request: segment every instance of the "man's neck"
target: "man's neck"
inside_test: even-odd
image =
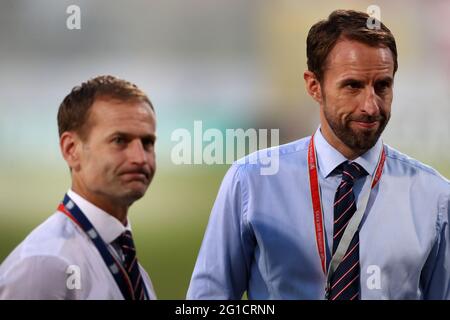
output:
[[[74,183],[72,184],[72,190],[79,195],[89,202],[96,206],[117,219],[125,226],[127,225],[127,215],[129,206],[118,203],[111,202],[111,200],[104,197],[98,194],[93,194],[84,190],[85,189],[81,188]]]

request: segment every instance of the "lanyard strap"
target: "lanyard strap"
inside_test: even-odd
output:
[[[86,233],[93,243],[102,257],[105,264],[110,271],[125,300],[135,300],[134,290],[130,278],[120,262],[114,257],[108,249],[106,244],[95,228],[81,210],[70,197],[66,194],[62,203],[59,205],[58,210],[65,214],[68,217]],[[145,297],[146,296],[148,300],[148,293],[144,284]]]
[[[386,156],[385,151],[383,146],[378,162],[376,170],[370,185],[366,187],[367,183],[365,183],[360,195],[356,211],[348,224],[340,241],[337,249],[331,260],[328,272],[326,267],[325,236],[323,220],[323,213],[317,167],[317,158],[314,143],[314,135],[312,135],[308,149],[308,166],[312,204],[314,217],[316,240],[319,255],[323,272],[327,277],[327,287],[331,277],[342,260],[354,235],[358,229],[367,206],[371,191],[377,184],[381,177]]]

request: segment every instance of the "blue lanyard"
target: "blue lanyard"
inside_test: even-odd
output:
[[[95,228],[81,210],[70,197],[66,194],[62,203],[59,205],[58,210],[62,212],[67,216],[83,230],[91,240],[102,257],[105,264],[109,269],[125,300],[135,300],[134,291],[130,278],[120,262],[114,257],[108,249],[106,244]],[[149,296],[145,284],[143,284],[146,300]]]

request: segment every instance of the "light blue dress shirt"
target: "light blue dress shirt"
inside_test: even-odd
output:
[[[307,164],[307,152],[310,136],[303,139],[271,149],[279,152],[279,171],[273,175],[261,175],[261,164],[250,159],[270,155],[267,150],[250,155],[245,164],[233,164],[224,178],[214,205],[188,290],[187,299],[240,299],[246,290],[249,299],[324,299],[326,278],[322,270],[316,242]],[[391,148],[386,145],[386,160],[381,180],[372,191],[360,228],[360,267],[361,299],[450,299],[450,233],[449,229],[450,199],[450,182],[429,167]],[[333,203],[336,190],[341,180],[341,174],[335,174],[333,170],[347,159],[329,144],[322,135],[319,128],[314,136],[317,153],[327,247],[328,263],[333,239]],[[367,179],[372,179],[383,144],[381,138],[373,148],[355,160],[370,174],[355,183],[354,191],[357,199]]]

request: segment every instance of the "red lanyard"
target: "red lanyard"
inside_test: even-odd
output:
[[[317,167],[317,160],[314,142],[314,135],[312,135],[308,148],[308,163],[310,186],[315,227],[316,240],[319,256],[320,256],[322,269],[325,275],[327,274],[326,264],[325,240],[325,236],[323,220],[323,213]],[[379,181],[381,177],[386,157],[385,151],[383,146],[378,164],[376,170],[371,189],[373,189]]]

